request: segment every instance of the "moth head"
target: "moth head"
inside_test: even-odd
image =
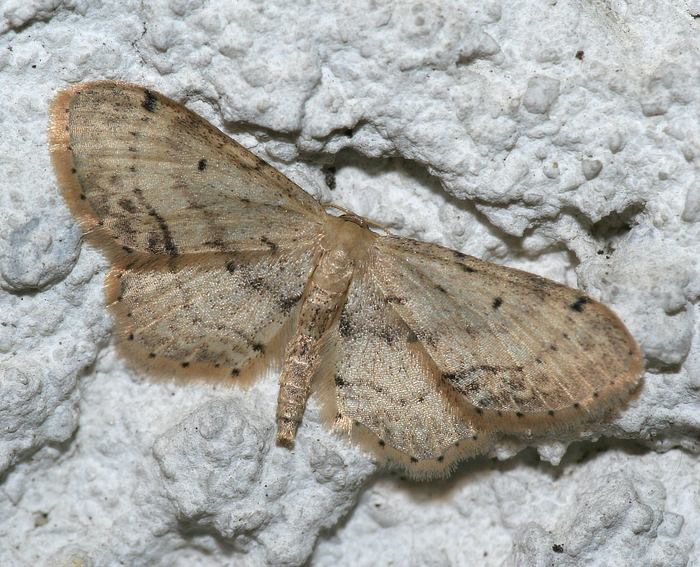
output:
[[[370,225],[368,221],[363,218],[348,212],[339,216],[338,218],[343,220],[349,222],[353,223],[363,228],[369,229]]]

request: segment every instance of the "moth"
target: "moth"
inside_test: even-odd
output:
[[[547,435],[576,430],[617,411],[638,384],[644,367],[639,347],[618,317],[605,306],[577,290],[532,274],[490,263],[441,246],[379,232],[364,218],[320,203],[286,177],[186,107],[146,87],[111,81],[81,84],[60,93],[50,108],[49,144],[53,162],[65,199],[87,235],[112,260],[105,291],[119,330],[118,344],[126,356],[152,372],[169,375],[192,373],[238,382],[249,380],[270,363],[281,362],[276,419],[277,443],[291,447],[312,390],[319,396],[325,421],[416,479],[447,475],[459,460],[488,452],[502,436]]]

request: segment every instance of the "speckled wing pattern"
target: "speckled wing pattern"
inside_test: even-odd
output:
[[[85,228],[122,261],[124,255],[171,255],[242,251],[268,251],[274,248],[268,241],[270,226],[275,226],[281,240],[291,245],[304,245],[320,231],[323,210],[315,200],[273,168],[236,143],[193,112],[165,97],[143,88],[108,82],[82,85],[59,94],[52,109],[51,149],[68,203]],[[232,206],[237,211],[235,216],[230,214]]]
[[[535,419],[548,423],[561,410],[591,409],[601,399],[610,400],[627,394],[629,377],[638,375],[641,369],[636,345],[627,330],[607,307],[590,299],[579,291],[529,273],[496,265],[434,245],[405,239],[389,237],[378,241],[379,252],[371,270],[383,292],[393,299],[390,304],[396,313],[413,331],[440,374],[439,378],[473,406],[477,414],[499,418],[499,431],[523,430],[521,421],[533,428]]]
[[[120,83],[101,82],[82,85],[59,94],[52,108],[51,149],[66,200],[91,239],[107,251],[114,264],[107,280],[108,297],[118,319],[123,350],[150,370],[168,374],[183,369],[206,374],[239,376],[270,354],[275,355],[275,339],[283,340],[285,323],[294,313],[315,262],[323,211],[316,201],[275,170],[185,107],[148,89]],[[270,226],[275,226],[276,241],[270,240]]]
[[[638,383],[644,367],[638,346],[614,313],[581,292],[528,273],[489,263],[440,246],[372,232],[366,220],[348,213],[337,218],[291,181],[182,105],[148,89],[115,81],[83,84],[59,94],[51,109],[50,149],[65,198],[90,239],[105,250],[113,264],[107,279],[107,296],[118,323],[121,351],[153,373],[207,375],[245,380],[274,360],[282,360],[277,418],[278,444],[292,444],[312,388],[319,394],[327,419],[367,448],[417,479],[447,475],[460,459],[489,452],[496,439],[509,435],[551,434],[607,417],[621,406]]]
[[[280,353],[280,343],[290,332],[284,326],[291,323],[314,264],[314,251],[310,249],[299,253],[280,251],[275,254],[220,256],[198,260],[197,265],[184,255],[162,265],[154,263],[112,270],[107,281],[108,297],[120,322],[121,336],[131,358],[137,358],[151,371],[174,373],[184,369],[210,375],[226,375],[245,378],[253,371],[257,371],[268,354],[277,359]]]
[[[356,439],[368,447],[382,452],[391,461],[399,463],[415,476],[429,475],[454,460],[457,453],[464,456],[477,454],[491,442],[492,436],[462,411],[449,385],[440,380],[435,368],[416,334],[394,308],[400,297],[382,292],[376,280],[374,271],[370,269],[352,283],[337,325],[328,339],[334,356],[335,419],[338,426],[352,431]]]
[[[371,432],[382,450],[392,452],[392,460],[399,461],[416,476],[432,476],[458,456],[481,454],[492,443],[492,434],[519,434],[574,429],[578,424],[600,418],[627,398],[643,369],[637,344],[611,310],[576,290],[529,273],[486,262],[440,246],[388,235],[375,241],[376,250],[363,278],[353,282],[334,337],[337,353],[336,366],[337,414]],[[371,437],[358,432],[357,438],[371,444]]]

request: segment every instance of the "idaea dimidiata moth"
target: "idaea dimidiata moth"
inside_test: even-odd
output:
[[[638,383],[644,366],[636,341],[612,311],[582,293],[536,275],[490,263],[438,245],[371,231],[367,221],[350,213],[335,216],[297,185],[187,108],[149,89],[117,81],[82,84],[59,94],[51,107],[50,148],[64,197],[89,238],[106,252],[113,265],[107,280],[107,298],[116,316],[123,353],[155,373],[212,375],[235,382],[249,378],[276,359],[282,362],[277,409],[277,442],[291,446],[312,390],[319,394],[327,421],[416,479],[447,475],[459,460],[489,451],[498,437],[570,431],[616,412]]]

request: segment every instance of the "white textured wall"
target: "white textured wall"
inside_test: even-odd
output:
[[[0,565],[302,565],[533,565],[700,566],[700,343],[695,304],[700,294],[697,260],[700,244],[700,5],[696,0],[376,1],[171,1],[0,0]],[[497,458],[468,462],[447,482],[416,485],[378,474],[372,461],[322,428],[312,402],[292,453],[272,443],[276,375],[266,376],[248,392],[226,385],[157,383],[127,368],[110,346],[111,323],[100,291],[107,264],[97,251],[85,245],[59,194],[46,148],[47,105],[59,88],[99,77],[144,83],[185,103],[274,164],[316,196],[331,199],[402,234],[438,242],[486,259],[530,270],[580,287],[617,309],[646,352],[648,370],[641,393],[598,441],[589,434],[569,448],[561,441],[516,453],[520,447],[499,447]],[[336,189],[330,191],[323,166],[336,164]]]

